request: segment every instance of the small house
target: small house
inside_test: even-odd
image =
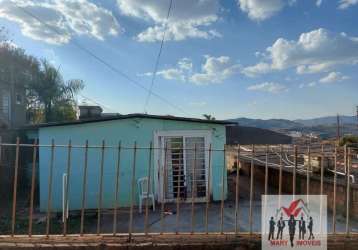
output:
[[[175,202],[179,197],[182,202],[190,201],[193,197],[195,202],[206,201],[207,197],[214,201],[222,199],[222,194],[226,197],[227,189],[225,159],[223,150],[226,143],[226,135],[225,126],[231,123],[225,121],[196,119],[170,116],[164,116],[141,114],[127,114],[129,115],[101,116],[68,122],[43,124],[38,126],[38,136],[40,145],[39,154],[39,169],[40,209],[46,212],[49,199],[49,190],[51,190],[51,211],[63,211],[64,201],[67,197],[69,210],[81,210],[83,194],[85,190],[85,209],[106,208],[113,208],[115,204],[115,195],[118,191],[118,202],[115,206],[126,207],[138,204],[138,179],[145,177],[150,177],[150,187],[157,202]],[[55,147],[51,146],[54,141]]]

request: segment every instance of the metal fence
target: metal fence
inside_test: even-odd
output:
[[[278,146],[266,145],[242,145],[228,146],[218,149],[211,147],[199,147],[196,143],[193,148],[171,147],[166,144],[164,148],[160,147],[154,147],[152,143],[147,146],[138,146],[135,141],[132,146],[123,146],[120,142],[116,145],[107,145],[104,140],[100,145],[90,145],[87,140],[83,145],[75,145],[70,141],[65,145],[55,144],[54,139],[49,145],[39,144],[36,140],[32,144],[22,143],[18,137],[15,143],[5,143],[0,141],[0,164],[5,164],[1,161],[5,149],[11,148],[14,152],[14,158],[11,162],[13,172],[12,187],[8,189],[11,194],[10,232],[0,232],[3,235],[13,236],[26,234],[30,237],[37,234],[46,237],[53,235],[81,235],[92,234],[103,235],[107,234],[116,235],[124,235],[130,239],[135,235],[166,234],[252,234],[258,230],[252,225],[256,224],[254,211],[256,170],[260,169],[264,174],[263,191],[257,195],[282,194],[287,193],[283,184],[284,172],[289,173],[292,179],[287,182],[292,184],[291,193],[298,194],[297,187],[297,178],[306,178],[306,190],[300,194],[311,194],[311,178],[319,179],[320,183],[319,194],[327,194],[323,184],[333,185],[332,210],[332,228],[330,233],[355,234],[351,229],[352,189],[356,182],[354,168],[358,152],[356,147],[339,147],[332,145],[282,145]],[[135,205],[137,180],[136,176],[138,152],[143,150],[148,154],[147,171],[145,175],[148,179],[146,190],[150,190],[152,181],[155,177],[152,170],[154,153],[159,150],[164,152],[163,176],[167,178],[168,166],[168,151],[189,152],[194,159],[191,170],[191,183],[186,183],[180,178],[188,178],[182,173],[177,170],[176,187],[173,183],[173,199],[168,203],[164,198],[160,203],[160,213],[152,216],[158,216],[158,230],[150,230],[151,223],[150,219],[151,213],[147,198],[144,204],[144,215],[140,215],[142,229],[134,231],[134,227],[138,222],[137,206]],[[77,211],[62,210],[63,221],[59,224],[58,219],[54,219],[57,213],[52,211],[54,162],[56,158],[55,151],[58,147],[66,150],[66,181],[63,190],[63,208],[68,208],[69,186],[73,169],[71,157],[74,149],[80,149],[83,156],[81,164],[83,168],[83,175],[78,180],[81,184],[81,209]],[[43,148],[48,149],[50,161],[48,165],[47,208],[45,213],[39,213],[45,218],[41,232],[34,232],[34,217],[38,211],[37,196],[39,151]],[[98,149],[100,154],[98,198],[96,211],[86,209],[86,189],[89,185],[88,180],[89,149]],[[123,208],[119,207],[122,160],[124,154],[130,155],[131,161],[130,172],[130,184],[128,188],[130,199],[128,219],[125,224],[128,228],[120,233],[118,217]],[[29,189],[25,189],[29,198],[21,205],[22,211],[26,210],[26,223],[20,222],[17,218],[19,211],[19,188],[22,184],[19,176],[24,167],[19,161],[26,150],[26,159],[21,160],[31,167],[29,181]],[[103,188],[105,155],[108,150],[116,152],[115,167],[115,182],[111,194],[104,194]],[[212,183],[213,154],[223,154],[221,168],[219,198],[214,201],[211,190],[216,183]],[[197,204],[198,187],[196,183],[199,169],[197,165],[200,152],[204,152],[208,159],[205,163],[205,172],[206,189],[201,200]],[[345,187],[345,212],[339,211],[340,215],[345,219],[345,231],[337,231],[337,184]],[[270,175],[270,169],[277,169],[279,181],[277,189],[272,189],[269,181]],[[110,195],[113,199],[113,208],[102,208],[104,195]],[[239,174],[245,163],[249,168],[248,183],[243,183],[243,176]],[[240,198],[241,187],[246,184],[249,188],[249,194],[247,198]],[[69,232],[69,220],[73,215],[80,218],[74,221],[76,230]],[[230,228],[226,226],[225,216],[228,212],[232,214]],[[165,225],[168,214],[173,217],[173,222],[170,227]],[[179,226],[185,219],[189,225],[182,231]],[[111,232],[101,230],[104,224],[111,227]],[[248,209],[240,211],[245,201],[248,201]],[[86,225],[96,230],[92,232],[85,232]],[[56,230],[51,230],[51,223],[56,220]],[[191,190],[182,196],[183,186]],[[90,219],[86,218],[87,211],[95,214]],[[242,218],[249,218],[243,230]],[[217,223],[213,229],[212,219],[217,219]],[[198,223],[197,217],[200,215],[202,222]],[[167,189],[163,180],[162,190]],[[213,208],[218,209],[213,213],[209,210]],[[230,168],[234,165],[231,174]],[[168,207],[173,208],[168,212]]]

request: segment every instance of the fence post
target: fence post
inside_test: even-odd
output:
[[[165,141],[164,152],[164,161],[162,175],[162,199],[161,208],[160,225],[161,227],[160,234],[163,234],[164,224],[164,218],[165,202],[165,198],[166,180],[166,173],[167,155],[167,144]]]
[[[129,241],[133,240],[132,239],[133,221],[133,205],[135,193],[135,176],[136,170],[135,172],[136,164],[136,159],[137,147],[137,143],[136,141],[134,142],[133,157],[132,176],[131,185],[130,204],[130,212],[129,231]]]
[[[182,170],[184,176],[184,169],[181,169],[179,165],[178,164],[177,176],[178,174],[177,183],[177,189],[176,206],[176,234],[180,233],[179,232],[179,226],[180,208],[180,204],[181,192],[181,188],[180,183],[181,185],[181,180]],[[183,156],[183,160],[184,158],[184,144],[182,148]]]
[[[30,204],[29,215],[29,219],[28,236],[31,237],[32,235],[32,226],[33,208],[34,201],[35,183],[36,170],[37,152],[37,140],[36,138],[33,144],[32,166],[31,188],[30,197]]]
[[[53,138],[51,141],[51,146],[50,171],[48,179],[48,196],[47,213],[46,230],[46,234],[47,238],[49,235],[50,229],[50,225],[51,217],[50,219],[51,212],[52,194],[52,186],[53,172],[54,162],[54,158],[55,142]]]
[[[346,192],[347,198],[346,196],[347,201],[346,208],[346,235],[349,236],[350,232],[350,162],[351,164],[350,158],[351,154],[351,149],[346,147],[346,160],[347,178],[347,188]]]
[[[149,148],[149,159],[148,174],[147,189],[147,193],[148,195],[151,194],[151,170],[152,160],[153,144],[151,140]],[[149,217],[148,201],[149,197],[147,196],[145,200],[146,200],[145,207],[145,234],[148,235],[148,215]]]
[[[252,145],[251,158],[250,175],[250,193],[249,210],[249,231],[251,236],[253,231],[252,229],[253,219],[253,207],[254,185],[254,161],[255,151],[255,147],[256,146]]]
[[[2,137],[0,134],[0,166],[1,168],[2,160]]]
[[[226,145],[224,145],[223,155],[224,153],[223,162],[222,180],[221,183],[222,183],[221,198],[221,228],[220,233],[223,234],[224,228],[223,230],[224,224],[224,206],[225,184],[226,166]]]
[[[239,225],[238,221],[239,217],[239,180],[240,162],[240,145],[238,145],[237,156],[237,161],[236,178],[235,196],[235,234],[237,235],[239,231]]]
[[[84,226],[84,214],[86,198],[86,194],[87,178],[88,159],[88,140],[86,140],[85,145],[84,165],[83,179],[82,192],[82,199],[81,214],[80,235],[83,236]]]
[[[209,144],[209,148],[208,171],[207,175],[208,177],[208,183],[206,197],[206,205],[205,222],[205,231],[207,235],[208,233],[208,221],[209,211],[210,201],[211,183],[211,166],[212,148],[212,144]]]
[[[307,202],[309,202],[309,194],[310,186],[309,188],[310,183],[310,179],[311,163],[311,149],[309,144],[308,149],[308,153],[307,151],[308,157],[308,163],[306,171],[307,177],[306,175],[307,180],[306,178],[306,183],[307,187],[306,185]]]
[[[21,138],[17,137],[16,142],[16,149],[15,162],[14,169],[15,167],[14,174],[13,193],[12,215],[11,232],[11,236],[14,236],[15,232],[16,211],[17,195],[17,188],[18,176],[19,158],[19,149],[20,139]]]
[[[283,162],[282,158],[283,156],[283,147],[284,146],[280,145],[280,152],[279,167],[279,187],[278,194],[281,195],[282,193],[282,178]]]
[[[67,178],[65,191],[64,200],[64,208],[63,206],[64,211],[63,216],[64,214],[63,222],[64,220],[63,232],[63,236],[66,236],[67,234],[67,222],[68,210],[69,210],[68,206],[68,202],[69,198],[68,197],[70,185],[70,181],[71,163],[71,157],[72,143],[70,139],[67,148],[68,146],[68,150],[67,167]]]
[[[113,224],[113,234],[115,237],[117,230],[117,213],[118,199],[119,187],[120,181],[119,183],[120,173],[120,169],[121,151],[121,142],[119,142],[118,146],[117,159],[116,172],[115,191],[115,200],[114,205]]]
[[[334,183],[333,200],[333,233],[336,234],[336,189],[337,175],[336,170],[337,172],[337,145],[335,145],[334,160]]]
[[[292,191],[293,197],[295,197],[296,191],[296,178],[297,164],[297,160],[298,154],[297,149],[297,145],[294,145],[294,160],[293,177],[293,182]]]
[[[197,158],[196,160],[197,154],[197,146],[195,142],[194,147],[194,162],[192,172],[192,184],[191,205],[191,234],[195,233],[194,232],[195,222],[195,203],[194,203],[196,195],[195,196],[196,182],[196,164]]]
[[[98,200],[97,225],[97,235],[99,235],[100,234],[101,220],[102,199],[103,193],[103,181],[104,163],[104,158],[105,146],[105,142],[103,139],[102,144],[101,151],[100,176],[99,195]]]

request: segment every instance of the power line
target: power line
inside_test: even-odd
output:
[[[160,95],[150,90],[137,81],[133,79],[123,72],[117,68],[113,66],[100,57],[95,54],[88,49],[84,47],[73,38],[72,39],[72,44],[86,53],[95,59],[99,62],[107,67],[114,72],[118,74],[129,81],[131,83],[144,90],[159,99],[163,102],[172,107],[187,115],[189,115],[188,113],[178,106],[172,103],[168,100]],[[30,16],[38,21],[43,24],[51,30],[58,34],[59,35],[61,36],[64,35],[55,28],[45,22],[44,21],[21,6],[14,2],[12,2],[15,6],[26,14]]]
[[[166,32],[168,27],[168,22],[172,6],[173,0],[170,0],[170,2],[167,14],[164,30],[158,55],[156,61],[152,76],[151,83],[149,90],[144,106],[144,113],[147,113],[147,106],[148,106],[155,80],[159,64],[159,62],[163,47],[165,39]]]

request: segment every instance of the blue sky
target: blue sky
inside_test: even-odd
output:
[[[66,79],[78,78],[84,80],[86,85],[83,95],[102,104],[106,112],[137,113],[166,114],[199,117],[206,112],[220,119],[241,117],[262,118],[283,118],[294,119],[340,114],[353,115],[358,101],[358,29],[358,0],[196,0],[173,0],[170,18],[166,20],[170,0],[117,0],[106,1],[84,0],[77,1],[49,0],[40,1],[0,0],[0,24],[8,29],[15,44],[23,48],[30,54],[48,59],[60,69]],[[74,45],[78,43],[149,90],[157,55],[164,30],[166,30],[166,38],[160,59],[153,91],[181,109],[175,108],[152,95],[146,108],[145,103],[148,93],[120,75],[114,72]],[[51,26],[56,32],[34,18],[29,13]]]

